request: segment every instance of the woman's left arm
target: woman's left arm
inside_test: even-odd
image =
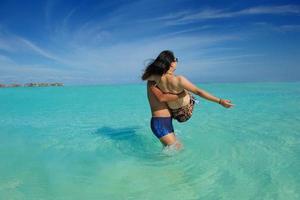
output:
[[[189,91],[199,96],[211,101],[218,103],[227,108],[231,107],[235,104],[231,104],[231,101],[229,100],[218,98],[214,96],[206,91],[197,87],[187,79],[186,78],[182,76],[178,76],[179,84],[180,86]]]

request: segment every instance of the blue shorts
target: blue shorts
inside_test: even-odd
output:
[[[154,134],[157,138],[160,138],[170,133],[173,133],[174,131],[173,125],[172,122],[172,117],[152,117],[151,120],[151,129]]]

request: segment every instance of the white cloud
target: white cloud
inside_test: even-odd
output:
[[[290,32],[290,31],[295,32],[295,31],[299,32],[300,30],[300,25],[282,25],[278,27],[278,29],[279,31]]]
[[[42,48],[35,44],[31,41],[20,36],[4,31],[3,31],[1,32],[0,33],[0,50],[2,50],[8,53],[13,53],[11,54],[18,53],[27,54],[31,52],[35,54],[36,55],[41,56],[47,59],[52,60],[59,63],[63,63],[65,64],[69,62],[65,60],[60,57],[57,56],[47,50]]]
[[[191,11],[188,13],[179,13],[178,15],[174,14],[171,16],[168,15],[157,18],[159,20],[165,21],[170,25],[176,25],[192,23],[203,20],[213,19],[224,18],[229,18],[241,16],[246,15],[254,15],[271,14],[276,15],[281,14],[279,15],[288,14],[299,15],[300,13],[300,6],[296,5],[282,5],[280,6],[261,6],[249,8],[237,11],[227,11],[223,9],[216,9],[210,8],[202,10],[198,12]]]
[[[265,22],[257,22],[253,23],[253,25],[260,28],[269,30],[273,31],[282,32],[299,32],[300,30],[300,25],[296,24],[289,24],[277,25]]]
[[[15,83],[38,82],[44,82],[48,81],[63,82],[67,81],[68,82],[76,82],[76,80],[83,79],[87,80],[87,78],[83,78],[87,75],[83,72],[74,70],[70,71],[66,69],[59,69],[55,68],[45,65],[40,64],[34,65],[35,64],[30,65],[18,64],[12,60],[0,55],[0,83]]]
[[[296,5],[282,5],[280,6],[262,6],[245,9],[240,11],[236,13],[236,15],[240,15],[255,14],[300,14],[300,6]]]
[[[248,15],[271,14],[277,15],[282,14],[300,15],[300,7],[293,5],[254,7],[235,11],[216,9],[206,9],[198,12],[192,11],[181,11],[154,18],[129,20],[131,15],[124,20],[121,16],[128,15],[124,12],[128,7],[133,9],[132,5],[126,5],[111,13],[108,20],[99,21],[95,19],[69,28],[69,23],[77,8],[71,9],[57,26],[50,32],[47,46],[53,48],[47,48],[33,40],[7,33],[0,29],[0,49],[10,55],[19,54],[25,55],[29,52],[39,59],[32,59],[32,65],[18,64],[13,60],[14,56],[0,56],[0,63],[1,77],[7,77],[16,76],[28,81],[26,77],[37,78],[60,78],[67,81],[94,82],[101,82],[117,80],[137,80],[144,67],[144,61],[150,58],[155,58],[160,51],[167,49],[173,50],[178,56],[188,58],[182,64],[187,65],[188,73],[200,73],[198,69],[207,69],[207,73],[213,68],[229,65],[241,65],[245,62],[250,62],[248,58],[256,58],[262,55],[248,53],[239,45],[239,51],[228,53],[220,57],[220,49],[234,49],[234,42],[243,40],[247,35],[241,33],[237,34],[224,33],[214,34],[211,30],[218,30],[217,26],[208,24],[196,27],[184,29],[179,29],[172,27],[174,31],[166,30],[165,24],[175,25],[192,23],[204,20],[222,18],[229,18]],[[134,30],[140,28],[135,23],[150,22],[144,25],[143,31],[155,29],[161,30],[149,36],[134,38]],[[281,25],[275,30],[290,31],[300,30],[299,25]],[[48,2],[45,13],[47,21],[51,22],[51,14],[54,4]],[[118,29],[118,33],[114,32],[110,28],[123,23],[131,23],[132,26]],[[133,34],[130,40],[120,38],[124,34]],[[46,62],[41,61],[40,57],[47,61],[55,61],[58,65],[54,66]],[[207,30],[208,34],[198,33],[203,30]],[[155,21],[163,23],[150,24]],[[219,50],[219,56],[214,55]],[[229,42],[227,46],[223,44]]]
[[[17,74],[19,78],[29,81],[29,76],[31,80],[53,77],[61,78],[65,81],[81,82],[106,82],[103,80],[118,81],[124,81],[133,82],[133,80],[138,81],[144,67],[144,63],[147,59],[156,57],[161,50],[170,49],[177,53],[189,51],[194,48],[200,51],[223,42],[229,41],[240,40],[240,35],[207,35],[175,36],[171,37],[167,34],[161,36],[144,39],[138,39],[133,42],[124,42],[111,45],[107,47],[96,46],[92,44],[86,44],[65,46],[65,52],[59,58],[53,55],[46,50],[39,47],[32,42],[23,38],[18,38],[19,43],[27,49],[33,51],[37,54],[49,59],[63,62],[65,59],[69,62],[60,69],[56,67],[44,64],[36,65],[20,65],[16,63],[10,64],[7,62],[0,63],[2,67],[1,72],[2,76],[13,76]]]
[[[46,58],[59,62],[64,62],[63,60],[55,56],[43,49],[34,44],[30,41],[26,39],[19,37],[17,37],[15,38],[19,40],[21,45],[23,45],[28,49],[32,50],[33,51],[39,55],[40,55]]]
[[[1,62],[10,63],[14,63],[13,60],[6,56],[0,54],[0,64]]]

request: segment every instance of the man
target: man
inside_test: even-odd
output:
[[[164,146],[169,146],[171,145],[176,147],[176,149],[180,149],[182,145],[180,143],[177,139],[175,135],[173,126],[172,122],[172,118],[170,112],[166,103],[168,101],[173,101],[184,96],[185,92],[181,94],[177,95],[172,94],[164,93],[158,88],[156,87],[155,82],[151,81],[147,81],[147,93],[152,115],[151,122],[151,129],[154,134],[161,142]]]

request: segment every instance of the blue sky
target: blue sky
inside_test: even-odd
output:
[[[184,75],[194,82],[226,82],[279,81],[300,81],[300,3],[296,1],[258,1],[254,0],[250,1],[164,0],[147,0],[131,1],[127,0],[77,1],[64,1],[60,0],[44,1],[28,1],[0,0],[0,83],[52,82],[61,82],[78,85],[87,84],[141,83],[140,76],[148,60],[157,56],[160,51],[167,49],[173,50],[179,61],[176,73]]]

